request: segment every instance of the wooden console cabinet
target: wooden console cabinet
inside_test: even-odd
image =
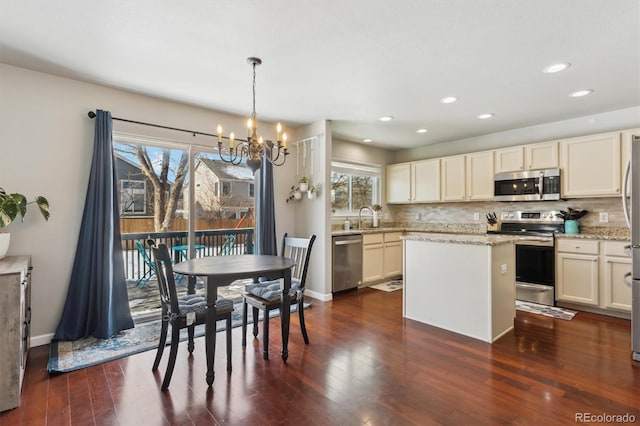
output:
[[[30,301],[31,287],[30,279],[31,263],[31,256],[10,256],[0,260],[0,311],[2,315],[2,321],[0,321],[0,412],[19,406],[20,402],[20,395],[29,348],[31,313]]]

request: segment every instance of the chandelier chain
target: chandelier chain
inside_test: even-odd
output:
[[[256,117],[256,66],[256,62],[253,62],[253,93],[252,114],[252,119],[255,123]]]

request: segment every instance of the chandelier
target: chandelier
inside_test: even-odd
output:
[[[261,166],[263,158],[276,166],[280,166],[284,164],[289,153],[286,146],[287,134],[282,132],[282,127],[279,122],[276,127],[276,139],[275,143],[269,140],[263,140],[262,136],[257,136],[257,124],[255,107],[256,89],[256,67],[262,63],[261,59],[254,57],[248,57],[247,62],[253,67],[253,107],[251,117],[247,121],[248,135],[246,140],[240,139],[236,139],[232,131],[228,137],[222,134],[222,127],[219,123],[217,127],[218,149],[219,155],[222,161],[236,165],[241,163],[245,159],[248,167],[255,173]],[[226,157],[223,151],[223,139],[228,139],[228,144]]]

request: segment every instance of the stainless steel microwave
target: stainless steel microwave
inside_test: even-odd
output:
[[[559,200],[561,189],[560,180],[561,176],[560,169],[554,168],[552,169],[547,169],[500,173],[495,175],[494,184],[494,199],[497,201],[536,201]]]

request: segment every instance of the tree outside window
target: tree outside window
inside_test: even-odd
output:
[[[332,162],[331,183],[331,191],[332,213],[335,215],[343,215],[356,214],[361,207],[379,203],[380,197],[380,167],[376,166],[366,166],[362,165],[338,162]]]

